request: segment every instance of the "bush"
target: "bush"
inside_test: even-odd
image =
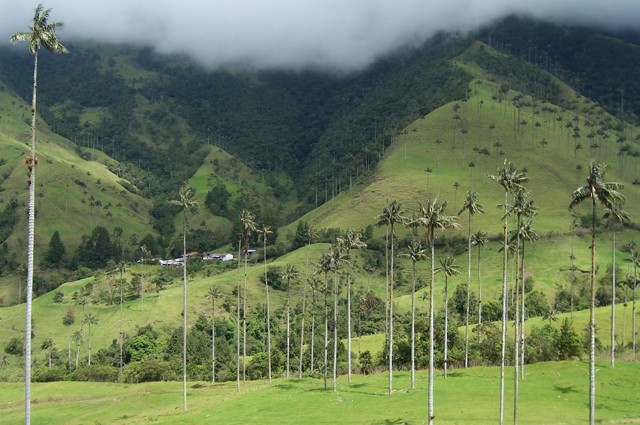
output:
[[[63,381],[67,379],[66,368],[58,366],[54,366],[50,368],[46,367],[40,367],[35,369],[32,376],[32,382],[46,382]]]
[[[169,363],[152,357],[147,357],[140,361],[130,363],[127,367],[124,378],[126,382],[134,383],[158,381],[163,381],[175,379],[175,377],[171,370]]]
[[[4,352],[11,355],[22,356],[24,355],[24,342],[22,338],[16,337],[12,337],[9,341],[5,347]]]
[[[107,382],[117,382],[118,374],[118,370],[116,367],[103,365],[97,366],[82,366],[75,370],[73,374],[73,379],[76,381]]]

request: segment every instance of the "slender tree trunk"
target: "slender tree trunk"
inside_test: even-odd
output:
[[[389,394],[391,395],[393,391],[393,329],[393,297],[394,275],[394,230],[392,224],[391,229],[391,248],[390,252],[389,291]]]
[[[316,301],[316,293],[315,289],[312,289],[312,319],[311,328],[310,351],[310,371],[312,375],[314,371],[314,350],[315,342],[314,344],[315,334],[315,323]]]
[[[514,345],[514,412],[513,421],[514,425],[517,425],[518,419],[519,384],[519,365],[520,357],[519,359],[520,337],[520,320],[519,280],[519,276],[521,280],[523,277],[519,275],[519,264],[520,254],[519,250],[520,242],[520,238],[518,235],[516,254],[516,275],[514,289],[515,290],[514,297],[515,310],[514,319],[515,330]],[[519,233],[519,223],[520,219],[518,217],[518,224],[517,228]]]
[[[432,425],[434,418],[434,338],[434,295],[433,295],[435,279],[435,253],[433,235],[433,230],[429,230],[429,242],[431,254],[431,273],[429,287],[429,371],[428,394],[428,424]]]
[[[240,323],[241,319],[240,312],[240,271],[241,245],[241,240],[239,237],[238,246],[238,268],[237,291],[237,300],[236,335],[237,340],[236,343],[236,389],[239,394],[240,391],[240,352],[241,336]]]
[[[187,412],[187,364],[186,358],[187,336],[187,274],[186,269],[187,265],[186,248],[186,208],[183,211],[183,354],[182,358],[183,380],[183,411]]]
[[[477,261],[477,265],[478,271],[477,269],[478,283],[478,326],[477,331],[478,343],[482,342],[481,341],[482,329],[482,294],[481,275],[481,271],[480,267],[481,263],[481,249],[478,245]]]
[[[351,358],[351,282],[350,263],[348,263],[347,278],[347,356],[348,378],[348,382],[351,383],[351,375],[352,371]]]
[[[324,357],[323,361],[324,375],[324,388],[326,391],[327,387],[328,361],[328,308],[328,278],[326,274],[325,275],[324,308],[325,308],[324,327],[324,351],[323,353]]]
[[[591,247],[591,262],[590,285],[591,294],[589,326],[590,332],[589,372],[589,425],[595,425],[595,341],[596,337],[595,308],[595,295],[596,291],[595,284],[595,258],[596,254],[595,241],[595,199],[592,195],[592,224],[591,232],[592,236]]]
[[[272,379],[272,368],[271,345],[270,320],[270,302],[269,295],[268,278],[267,269],[266,246],[266,234],[264,240],[264,264],[265,286],[266,308],[266,317],[267,339],[268,370],[268,377],[270,383]],[[287,339],[288,337],[288,329],[287,331]],[[288,367],[287,369],[287,375],[288,373]],[[287,310],[288,308],[288,303],[287,305]],[[288,314],[288,309],[287,311],[287,316]],[[288,343],[287,346],[288,349]],[[288,356],[287,359],[288,362]]]
[[[634,263],[634,286],[632,292],[632,348],[633,358],[635,361],[636,355],[636,298],[637,276],[637,267]]]
[[[520,315],[521,313],[520,330],[520,339],[521,343],[520,348],[520,367],[521,379],[525,380],[525,359],[526,337],[525,327],[526,323],[525,304],[525,242],[523,239],[522,243],[521,256],[521,308]]]
[[[246,309],[247,287],[247,273],[248,251],[248,244],[245,248],[244,263],[244,275],[243,298],[243,309],[242,313],[243,335],[243,345],[242,368],[242,378],[243,384],[246,380],[246,360],[247,338],[246,315]]]
[[[119,380],[122,381],[123,377],[123,288],[122,275],[121,273],[120,284],[120,309],[119,313],[120,317],[120,325],[119,346],[120,344],[119,351]]]
[[[30,425],[31,401],[31,352],[32,316],[32,296],[34,269],[34,246],[35,224],[35,168],[37,164],[36,155],[36,107],[38,55],[36,50],[34,54],[34,67],[33,80],[31,130],[31,147],[30,158],[28,159],[29,177],[29,195],[28,218],[27,263],[26,304],[25,331],[25,369],[24,373],[25,379],[25,421],[26,425]]]
[[[285,374],[287,378],[289,378],[290,366],[290,293],[289,282],[287,282],[287,293],[286,316],[286,372]]]
[[[469,214],[468,227],[468,262],[467,285],[466,289],[467,291],[466,301],[465,324],[465,368],[468,368],[469,348],[469,325],[470,303],[470,297],[471,275],[471,214]]]
[[[333,319],[333,337],[334,341],[333,358],[333,389],[335,393],[337,390],[337,358],[338,336],[338,325],[337,321],[338,317],[338,285],[337,274],[334,270],[334,296]]]
[[[506,345],[508,311],[508,296],[507,273],[507,257],[508,253],[507,224],[508,192],[505,190],[505,216],[503,220],[503,273],[502,294],[503,298],[502,309],[503,307],[502,315],[501,366],[500,404],[500,425],[504,425],[504,404],[505,382],[505,367]]]
[[[303,285],[303,292],[302,309],[301,324],[300,339],[299,362],[299,378],[302,378],[303,360],[304,333],[306,308],[306,285]]]
[[[69,330],[68,339],[68,367],[69,373],[71,370],[71,333]]]
[[[414,260],[412,263],[412,280],[411,303],[411,390],[415,389],[415,297],[416,275],[416,263]]]
[[[215,301],[212,301],[212,355],[212,383],[215,383]]]
[[[610,357],[611,367],[614,368],[615,366],[615,316],[616,294],[616,255],[615,251],[616,243],[615,241],[616,237],[615,232],[615,228],[612,231],[612,292],[611,315],[611,342]]]
[[[448,277],[445,270],[443,270],[445,277],[444,300],[445,327],[444,332],[444,375],[445,380],[448,374]]]
[[[92,365],[91,364],[91,323],[89,323],[88,326],[88,366]]]

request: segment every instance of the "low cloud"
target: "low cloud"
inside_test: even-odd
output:
[[[369,0],[153,0],[112,0],[105,2],[82,0],[49,0],[44,7],[52,8],[51,19],[66,24],[60,34],[63,40],[88,40],[151,46],[160,53],[185,53],[208,67],[236,65],[258,68],[294,69],[314,68],[343,71],[359,70],[382,56],[404,46],[421,43],[439,31],[468,31],[512,13],[522,13],[551,21],[600,26],[615,29],[637,28],[640,17],[640,0],[539,0],[535,2],[527,0]],[[22,0],[0,0],[0,42],[4,43],[13,32],[26,30],[32,16],[34,5],[27,4]]]

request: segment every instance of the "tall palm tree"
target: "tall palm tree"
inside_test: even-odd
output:
[[[591,296],[589,325],[590,335],[589,376],[589,419],[590,425],[595,424],[595,340],[596,336],[595,309],[595,296],[596,292],[595,281],[595,251],[596,243],[595,234],[596,208],[597,204],[601,204],[606,208],[614,208],[616,204],[624,201],[624,196],[618,191],[624,187],[619,183],[605,181],[606,165],[600,162],[591,161],[586,180],[587,184],[578,188],[573,191],[569,208],[571,209],[587,199],[591,199],[591,263],[590,282]]]
[[[238,241],[237,282],[236,293],[237,297],[236,304],[236,389],[238,393],[240,390],[240,355],[241,333],[241,317],[240,313],[241,307],[240,299],[241,293],[240,262],[242,256],[241,251],[242,247],[243,233],[239,231],[238,236]]]
[[[290,299],[291,281],[297,281],[299,276],[299,272],[296,266],[291,264],[287,264],[284,269],[282,276],[282,278],[286,280],[287,295],[286,308],[286,370],[285,375],[288,379],[290,370]]]
[[[244,237],[244,274],[243,297],[242,317],[243,337],[243,350],[242,369],[243,383],[246,379],[246,357],[247,339],[246,316],[247,281],[247,268],[249,248],[249,238],[251,235],[257,228],[254,215],[249,211],[244,208],[241,212],[240,217],[241,224]]]
[[[607,222],[608,227],[610,227],[612,235],[612,288],[611,319],[611,333],[610,362],[612,368],[615,367],[615,347],[616,343],[615,338],[615,319],[616,291],[616,231],[615,226],[619,223],[623,223],[629,220],[629,216],[628,213],[622,210],[622,205],[615,204],[613,209],[606,208],[603,217]]]
[[[481,339],[482,315],[482,296],[481,273],[481,250],[486,244],[488,240],[487,238],[487,234],[479,230],[470,237],[471,245],[477,247],[477,269],[478,291],[478,327],[477,325],[478,343]]]
[[[179,199],[169,201],[170,204],[178,206],[182,210],[183,220],[183,259],[182,263],[183,273],[183,307],[182,311],[183,327],[183,351],[182,356],[183,378],[183,411],[187,412],[187,398],[186,394],[187,372],[186,358],[187,338],[187,266],[186,245],[187,211],[198,207],[198,203],[194,198],[194,193],[193,189],[185,185],[179,190]]]
[[[460,274],[459,270],[456,267],[453,257],[449,256],[439,259],[441,267],[437,268],[435,272],[442,271],[445,277],[444,296],[444,310],[445,318],[444,341],[444,377],[447,378],[448,366],[448,278],[451,276]]]
[[[328,287],[328,274],[333,270],[332,257],[330,252],[323,252],[319,262],[317,265],[318,271],[316,272],[324,274],[324,286],[323,290],[324,296],[324,327],[323,362],[323,371],[324,389],[327,389],[328,358],[328,299],[329,288]]]
[[[422,227],[426,228],[427,232],[427,239],[430,251],[431,263],[431,272],[429,286],[429,372],[428,395],[428,407],[429,415],[428,424],[432,425],[434,417],[434,321],[434,300],[435,268],[435,231],[461,227],[457,222],[457,216],[446,216],[446,201],[443,201],[438,198],[433,198],[427,201],[425,205],[420,204],[419,208],[418,221]]]
[[[25,336],[25,424],[30,425],[31,399],[30,389],[31,377],[31,319],[32,299],[34,256],[35,216],[35,168],[38,162],[36,155],[36,117],[37,95],[38,53],[41,47],[55,53],[68,53],[67,49],[62,45],[56,31],[62,28],[63,24],[59,22],[49,22],[51,9],[46,9],[40,4],[35,9],[29,31],[14,33],[10,38],[10,42],[15,43],[25,41],[28,45],[29,52],[33,55],[34,63],[32,94],[31,123],[31,138],[30,153],[25,163],[28,169],[29,196],[28,217],[27,264],[26,303]]]
[[[334,301],[333,312],[333,340],[334,344],[333,351],[333,366],[332,383],[334,392],[337,392],[337,360],[338,338],[338,299],[340,291],[340,284],[338,274],[343,258],[343,252],[344,250],[338,238],[330,251],[331,259],[331,263],[333,274],[333,297]]]
[[[305,328],[306,306],[306,293],[307,285],[303,285],[302,313],[301,317],[300,336],[300,345],[299,368],[299,378],[302,378],[303,360],[304,334]],[[306,267],[308,271],[309,264],[310,246],[317,236],[317,230],[311,225],[308,226],[308,241],[306,261]],[[313,370],[313,333],[315,325],[315,291],[314,293],[314,301],[313,305],[314,311],[312,311],[312,327],[311,350],[311,370]],[[307,282],[311,285],[311,278],[307,278]]]
[[[265,287],[266,311],[267,346],[268,368],[268,376],[269,382],[271,382],[272,376],[271,342],[270,321],[270,310],[269,289],[268,284],[267,261],[267,239],[268,235],[273,233],[268,225],[263,225],[261,232],[263,240],[264,269]]]
[[[636,357],[636,291],[638,284],[638,278],[637,269],[640,264],[640,252],[635,249],[632,252],[632,258],[634,273],[633,279],[629,279],[629,283],[632,284],[632,349],[632,353],[634,360]]]
[[[315,323],[316,301],[316,294],[322,290],[321,281],[314,277],[312,277],[307,280],[310,288],[312,292],[312,310],[311,327],[310,350],[310,370],[313,374],[314,367],[314,363],[315,329]]]
[[[367,245],[361,239],[361,234],[356,232],[352,229],[348,229],[343,238],[338,238],[338,239],[345,252],[344,258],[347,263],[347,352],[348,374],[348,382],[351,382],[351,374],[352,370],[351,363],[351,258],[350,253],[352,249],[359,249],[366,248]]]
[[[388,288],[388,328],[389,338],[388,342],[389,346],[389,393],[391,396],[393,389],[393,298],[394,276],[394,253],[395,225],[405,223],[406,219],[403,215],[404,212],[396,199],[385,207],[382,213],[377,218],[376,226],[387,226],[388,235],[390,236],[390,257]]]
[[[521,378],[524,379],[524,375],[525,355],[526,351],[525,342],[526,335],[525,328],[526,321],[525,306],[525,282],[524,278],[525,274],[525,242],[532,242],[538,239],[537,232],[531,228],[532,223],[532,219],[527,219],[520,227],[519,233],[520,235],[521,247],[520,251],[521,255],[521,271],[522,281],[521,302],[520,337],[520,357],[521,355],[520,364]]]
[[[141,308],[143,312],[144,310],[144,294],[145,290],[144,283],[145,273],[143,272],[141,276],[140,288],[141,290]],[[145,258],[149,259],[151,258],[151,254],[149,250],[145,245],[140,246],[142,254],[141,263],[144,265]]]
[[[212,346],[211,345],[212,353],[212,383],[215,383],[215,301],[223,295],[219,287],[215,286],[211,286],[206,295],[211,301],[211,318]]]
[[[427,258],[426,253],[422,246],[419,242],[414,240],[407,246],[408,252],[402,255],[411,259],[412,265],[412,279],[411,302],[411,381],[411,390],[415,389],[415,300],[416,278],[416,263]]]
[[[88,328],[88,366],[92,365],[91,364],[91,326],[93,325],[97,325],[98,321],[98,320],[93,313],[88,313],[84,315],[83,324],[87,324]]]
[[[502,329],[501,362],[501,382],[500,405],[500,425],[504,424],[504,378],[506,347],[507,323],[508,314],[507,301],[508,301],[507,270],[508,241],[507,224],[507,220],[509,212],[508,207],[508,197],[509,193],[517,189],[522,188],[522,184],[528,180],[524,172],[518,171],[513,164],[505,159],[502,167],[498,167],[496,175],[488,176],[503,187],[505,194],[503,224],[503,286],[502,290],[503,304]]]
[[[468,215],[468,258],[467,281],[466,313],[465,314],[465,368],[468,368],[469,338],[469,321],[470,299],[471,273],[471,249],[472,241],[471,220],[472,216],[478,213],[482,214],[484,211],[483,207],[478,201],[477,196],[477,192],[472,191],[468,191],[466,195],[465,200],[458,214],[459,215],[466,211]]]
[[[55,345],[54,341],[50,338],[46,338],[43,342],[40,349],[47,350],[47,361],[48,367],[50,370],[51,366],[51,362],[52,352]]]

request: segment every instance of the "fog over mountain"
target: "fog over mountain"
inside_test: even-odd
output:
[[[637,28],[640,21],[640,0],[539,0],[535,2],[524,0],[316,0],[180,0],[133,1],[129,0],[92,1],[82,0],[49,0],[43,6],[52,9],[51,20],[64,22],[65,26],[61,33],[62,40],[90,40],[147,45],[162,53],[185,53],[208,67],[231,65],[255,68],[296,69],[313,68],[338,71],[351,71],[365,67],[380,57],[402,47],[418,44],[440,31],[465,32],[510,14],[517,13],[561,23],[579,24],[619,29]],[[36,4],[19,0],[0,0],[0,42],[4,43],[13,32],[26,30]]]

